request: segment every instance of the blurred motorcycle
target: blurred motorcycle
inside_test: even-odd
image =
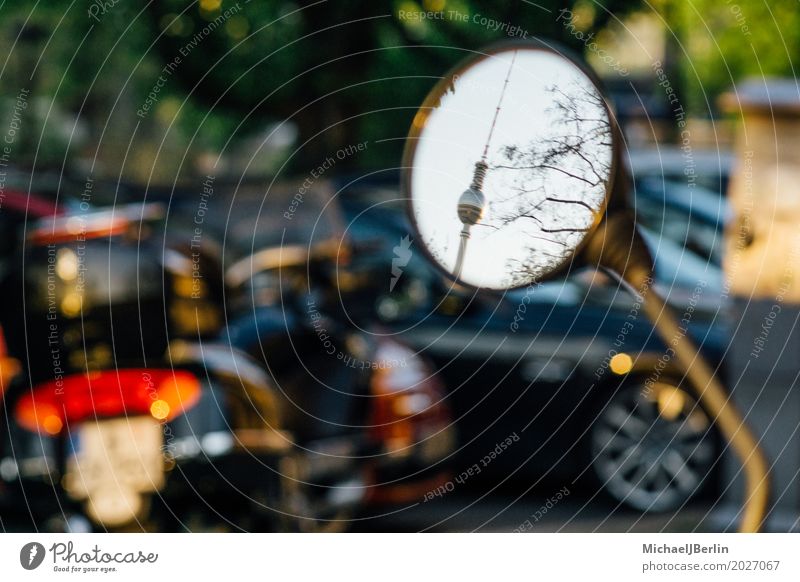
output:
[[[393,339],[358,330],[329,301],[348,286],[336,277],[344,253],[331,253],[330,240],[321,245],[309,242],[309,253],[296,243],[309,235],[299,218],[276,246],[270,225],[247,226],[259,202],[240,195],[231,206],[238,214],[231,229],[213,223],[226,215],[204,204],[198,210],[180,213],[190,221],[172,220],[160,204],[134,204],[70,214],[43,222],[28,234],[22,255],[23,271],[9,274],[2,286],[9,308],[3,317],[10,354],[25,365],[6,395],[0,478],[7,487],[5,515],[22,508],[32,522],[57,531],[91,529],[156,530],[224,528],[253,530],[334,531],[344,528],[366,502],[398,502],[416,498],[445,478],[443,462],[453,448],[451,421],[442,387],[423,360]]]
[[[2,285],[6,308],[3,319],[9,354],[22,363],[23,370],[8,387],[4,404],[0,477],[6,486],[4,520],[22,516],[51,530],[117,529],[169,530],[218,528],[237,529],[296,529],[291,513],[285,511],[288,467],[292,466],[290,439],[281,429],[273,384],[260,366],[238,351],[208,341],[222,323],[222,310],[209,282],[191,279],[191,259],[166,245],[156,226],[165,214],[162,206],[140,204],[49,219],[30,231],[23,247],[22,270],[10,273]]]
[[[221,255],[225,264],[228,314],[223,340],[264,362],[279,387],[281,414],[298,447],[308,451],[303,479],[297,485],[300,513],[319,524],[320,500],[338,494],[324,473],[332,467],[330,448],[333,442],[338,467],[361,477],[365,503],[400,503],[420,499],[425,492],[448,480],[447,459],[454,450],[455,436],[450,409],[441,380],[424,358],[375,325],[374,302],[348,301],[370,285],[377,273],[358,273],[350,268],[352,253],[369,252],[368,245],[354,245],[346,235],[338,202],[330,191],[318,184],[313,190],[303,189],[301,205],[292,206],[299,189],[290,186],[272,187],[266,197],[240,187],[230,213],[219,212],[232,227]],[[340,526],[352,515],[351,511],[338,514]]]

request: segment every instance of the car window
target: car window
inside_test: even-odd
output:
[[[727,200],[713,192],[699,187],[690,188],[685,184],[652,178],[646,178],[636,181],[635,209],[637,222],[647,229],[691,251],[704,260],[720,266],[722,257],[723,229],[729,214]]]

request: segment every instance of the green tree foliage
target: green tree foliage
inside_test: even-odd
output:
[[[490,42],[511,38],[539,36],[560,41],[579,51],[584,47],[556,20],[560,9],[572,7],[572,1],[502,2],[487,0],[360,0],[349,1],[269,0],[160,0],[150,3],[52,0],[38,3],[4,3],[0,9],[0,44],[8,58],[0,89],[7,100],[24,84],[30,85],[42,112],[39,130],[26,147],[26,160],[59,167],[69,155],[102,162],[97,170],[165,181],[192,169],[190,159],[200,152],[231,151],[243,140],[264,134],[265,127],[289,119],[299,131],[298,146],[286,168],[303,174],[340,148],[367,140],[371,145],[363,153],[343,161],[337,168],[399,166],[403,139],[418,105],[437,79],[460,59]],[[634,2],[615,0],[598,9],[597,25],[636,6]],[[87,130],[71,134],[63,115]]]
[[[793,62],[800,54],[800,5],[794,0],[661,0],[653,5],[665,16],[670,29],[668,33],[672,38],[670,45],[676,54],[688,108],[695,115],[708,115],[716,109],[715,100],[721,92],[731,89],[736,82],[749,76],[781,76],[796,77],[800,63]]]

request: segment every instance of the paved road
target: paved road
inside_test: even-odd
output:
[[[353,531],[430,532],[460,532],[469,531],[492,532],[512,532],[518,529],[535,532],[629,532],[683,532],[695,530],[709,531],[707,508],[700,504],[694,504],[680,512],[644,516],[640,513],[615,507],[612,503],[594,500],[588,503],[586,498],[576,495],[568,496],[547,508],[548,497],[527,495],[516,501],[514,495],[493,495],[481,499],[478,493],[453,492],[440,499],[407,507],[377,518],[379,510],[374,510],[354,525]]]

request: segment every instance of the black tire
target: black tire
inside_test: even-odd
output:
[[[718,447],[713,432],[712,421],[693,396],[673,382],[663,380],[648,386],[645,378],[628,378],[600,409],[590,430],[588,444],[591,472],[604,492],[619,503],[642,512],[664,512],[678,509],[702,489],[712,471],[718,456]]]

